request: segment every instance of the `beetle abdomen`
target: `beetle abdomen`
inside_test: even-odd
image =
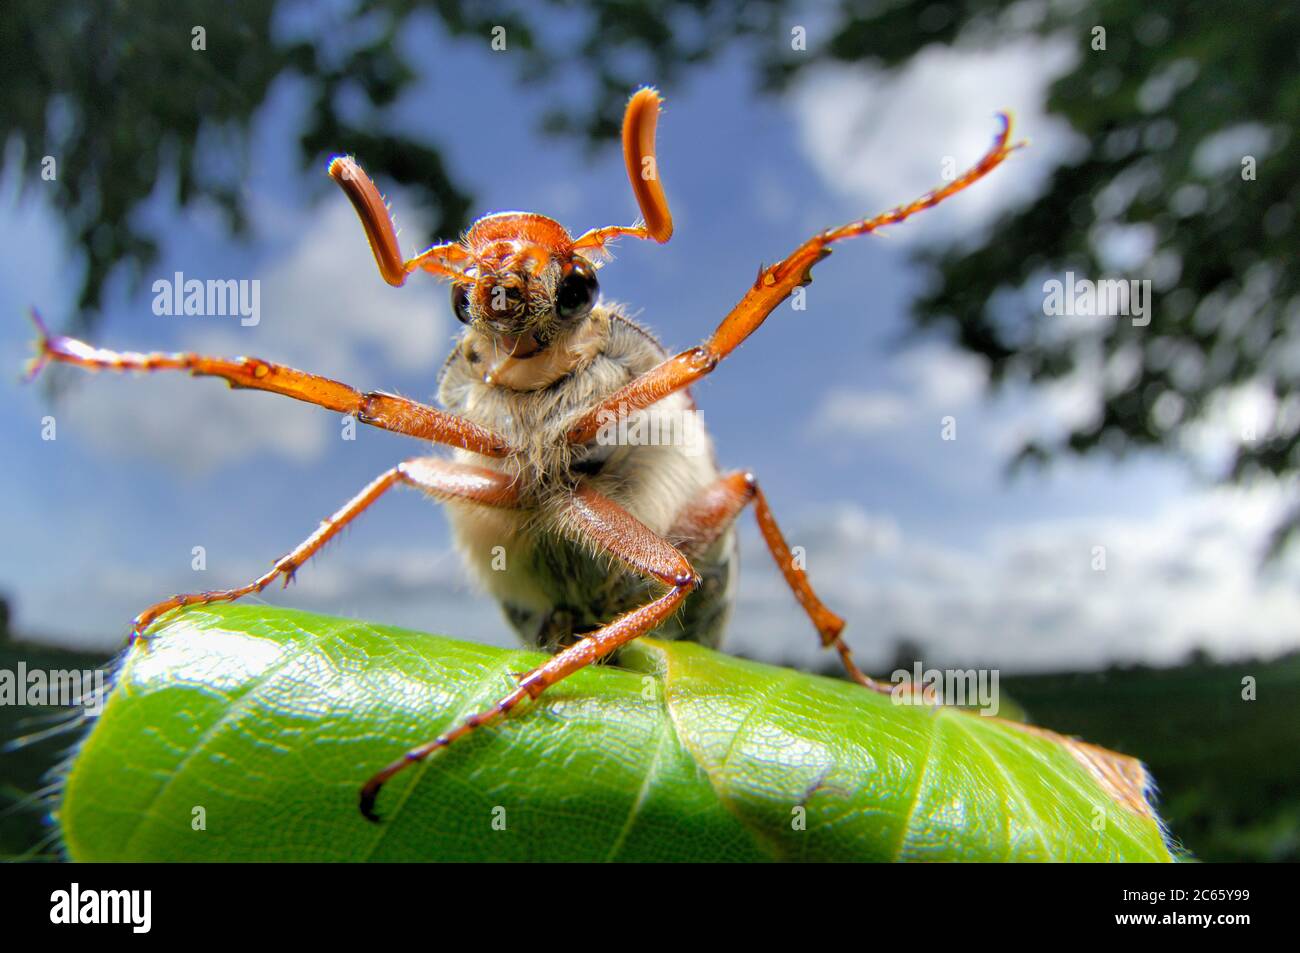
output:
[[[525,605],[506,597],[500,601],[507,620],[526,643],[554,652],[626,612],[644,605],[661,592],[663,587],[644,579],[577,544],[552,537],[533,552],[528,574],[550,597],[548,606]],[[695,641],[709,647],[719,647],[730,614],[738,565],[733,533],[720,539],[706,556],[691,560],[702,581],[700,587],[687,598],[679,612],[649,635],[654,638]]]
[[[446,363],[439,392],[448,409],[502,433],[520,452],[512,458],[494,459],[458,450],[457,459],[517,474],[522,483],[523,510],[499,510],[451,501],[447,508],[458,547],[474,575],[499,602],[511,624],[528,643],[552,649],[646,603],[663,591],[662,583],[639,575],[575,536],[566,525],[567,500],[578,483],[586,483],[660,535],[668,535],[683,507],[718,478],[711,441],[687,393],[676,393],[636,414],[631,426],[612,427],[584,446],[569,446],[564,438],[575,417],[664,359],[666,353],[653,336],[610,307],[601,306],[590,317],[600,345],[585,362],[545,387],[520,391],[485,381],[479,365],[462,345]],[[704,552],[693,552],[687,540],[678,540],[703,582],[676,614],[652,634],[667,639],[685,638],[716,647],[730,610],[736,567],[734,538],[727,532]]]

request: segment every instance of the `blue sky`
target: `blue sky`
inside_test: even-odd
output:
[[[902,634],[922,643],[937,662],[988,663],[1009,670],[1096,666],[1115,659],[1173,662],[1200,644],[1224,655],[1277,652],[1300,645],[1300,576],[1295,559],[1256,573],[1256,556],[1282,497],[1280,488],[1221,491],[1184,467],[1160,460],[1073,463],[1007,482],[1002,467],[1021,437],[1087,418],[1103,368],[1046,393],[1013,386],[988,400],[980,365],[937,340],[905,336],[907,304],[924,279],[907,262],[917,243],[973,240],[1000,210],[1032,198],[1054,165],[1074,155],[1075,135],[1042,113],[1042,90],[1070,57],[1060,46],[1011,40],[996,49],[926,50],[897,77],[843,68],[812,69],[784,98],[756,98],[744,54],[729,56],[671,92],[659,127],[660,165],[677,224],[668,246],[624,242],[601,276],[604,297],[627,303],[674,351],[704,338],[750,282],[759,262],[776,260],[812,231],[885,209],[937,185],[946,156],[963,166],[980,156],[996,129],[993,111],[1010,107],[1033,146],[971,191],[888,235],[846,243],[818,267],[802,313],[785,306],[695,393],[724,463],[757,472],[792,543],[805,546],[814,583],[849,622],[847,637],[869,666],[884,664]],[[57,407],[15,377],[33,336],[23,312],[34,303],[57,325],[69,316],[83,262],[63,241],[34,157],[8,148],[0,188],[0,363],[15,370],[0,385],[11,412],[0,416],[6,463],[0,470],[0,587],[12,601],[18,630],[78,644],[116,645],[135,611],[172,592],[230,586],[251,579],[381,470],[422,450],[411,441],[366,428],[345,442],[339,417],[274,396],[228,392],[219,382],[87,375]],[[209,210],[178,212],[164,180],[142,218],[161,237],[163,253],[136,291],[115,279],[94,343],[121,349],[180,349],[264,356],[370,388],[431,399],[435,375],[456,331],[444,286],[420,277],[398,290],[381,282],[351,208],[321,169],[302,174],[294,150],[305,90],[283,80],[258,118],[245,187],[257,201],[252,242],[236,243]],[[429,136],[483,213],[514,208],[548,213],[575,231],[636,217],[617,147],[591,155],[577,143],[538,136],[533,119],[557,87],[518,88],[510,56],[467,41],[450,43],[429,25],[407,35],[427,75],[383,120]],[[438,507],[408,491],[386,498],[269,601],[510,645],[514,636],[460,572]],[[745,521],[742,595],[728,645],[769,660],[815,661],[817,640]],[[149,284],[178,270],[194,278],[258,278],[262,321],[154,315]],[[1224,434],[1254,413],[1247,388],[1197,437],[1192,456],[1211,472]],[[402,192],[385,182],[408,254],[438,236],[429,235]],[[941,440],[940,419],[957,418],[957,441]],[[57,440],[41,440],[41,418],[56,416]],[[207,571],[191,570],[192,547],[206,547]],[[1106,570],[1094,570],[1095,547],[1106,547]],[[37,180],[19,199],[18,177]]]

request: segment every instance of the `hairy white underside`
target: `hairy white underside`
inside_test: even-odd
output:
[[[644,410],[639,430],[605,434],[586,447],[570,448],[563,436],[580,415],[632,379],[662,361],[666,353],[650,335],[610,308],[599,308],[569,340],[557,339],[550,352],[513,367],[509,379],[522,390],[482,380],[491,359],[481,338],[468,332],[445,368],[439,394],[447,408],[500,433],[522,451],[515,458],[495,459],[455,450],[456,460],[517,475],[522,482],[526,506],[515,511],[453,501],[446,505],[456,545],[472,576],[499,602],[545,614],[552,610],[554,595],[565,580],[544,577],[554,570],[535,555],[558,536],[571,540],[603,574],[630,572],[573,527],[567,508],[575,477],[571,466],[603,460],[598,473],[581,477],[594,489],[614,501],[656,533],[669,537],[678,515],[691,499],[718,478],[711,440],[700,425],[686,441],[682,422],[695,412],[688,394],[676,393]],[[733,548],[729,533],[708,555],[729,556]],[[471,349],[481,358],[473,363],[466,358]],[[674,435],[671,443],[655,443],[666,435]]]

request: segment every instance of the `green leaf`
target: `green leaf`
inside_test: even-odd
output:
[[[384,824],[366,823],[357,810],[358,788],[371,774],[407,749],[499,699],[542,655],[480,646],[393,628],[258,606],[214,606],[172,614],[128,658],[104,711],[70,769],[58,816],[69,855],[76,860],[966,860],[1171,860],[1170,851],[1143,793],[1146,777],[1137,761],[1017,724],[950,709],[903,705],[853,684],[732,658],[694,645],[646,640],[626,650],[618,665],[590,668],[391,781],[378,800]]]

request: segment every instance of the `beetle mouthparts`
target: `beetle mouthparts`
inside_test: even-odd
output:
[[[507,359],[523,360],[533,356],[540,352],[544,347],[533,332],[529,331],[521,335],[500,335],[498,339],[506,352]]]

